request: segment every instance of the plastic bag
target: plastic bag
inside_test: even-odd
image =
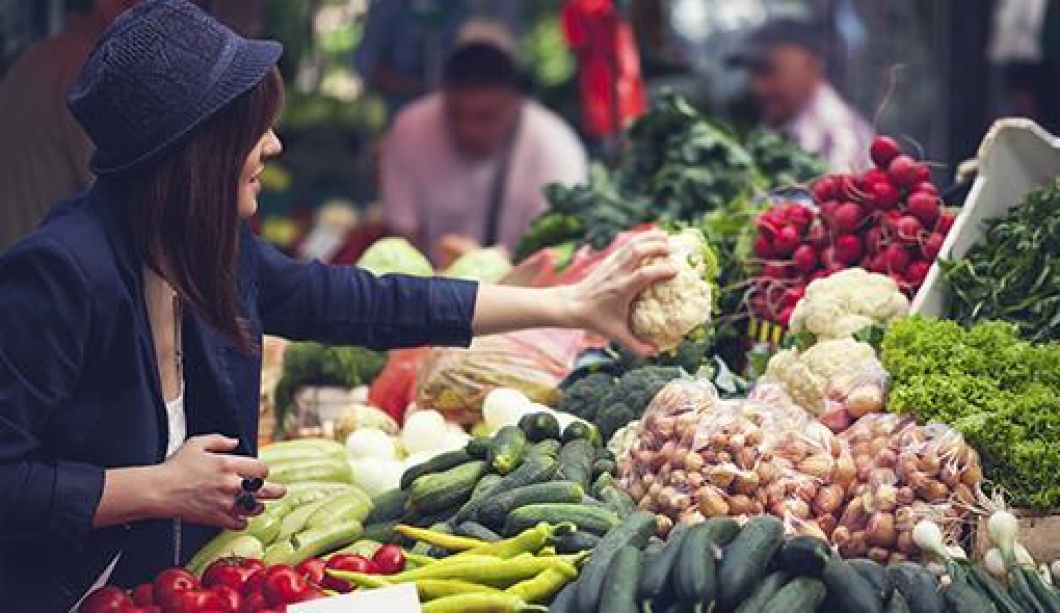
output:
[[[402,424],[407,407],[416,399],[416,380],[418,371],[430,352],[429,348],[406,349],[391,350],[386,365],[383,370],[370,386],[368,399],[371,404],[378,407]]]
[[[830,377],[826,383],[825,389],[824,410],[818,418],[835,433],[843,432],[857,420],[870,413],[883,412],[891,377],[877,360],[852,364]]]
[[[580,349],[584,332],[574,330],[537,329],[476,339],[470,348],[432,349],[418,374],[417,404],[421,407],[435,409],[456,421],[473,422],[478,420],[483,400],[490,391],[500,387],[516,389],[535,402],[547,405],[554,405],[559,396],[558,385],[570,370]]]

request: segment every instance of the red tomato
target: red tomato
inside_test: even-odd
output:
[[[311,588],[304,592],[298,601],[299,602],[305,602],[315,600],[324,599],[329,597],[321,591]]]
[[[229,603],[221,596],[210,589],[195,588],[178,592],[164,607],[167,612],[178,613],[228,613],[236,610],[229,608]]]
[[[380,570],[376,563],[358,554],[338,554],[330,558],[326,565],[327,569],[341,570],[371,574],[379,574]],[[320,584],[324,588],[343,593],[351,592],[354,587],[350,582],[325,574]]]
[[[311,585],[321,585],[321,582],[324,577],[326,564],[323,560],[316,558],[311,558],[302,562],[295,567],[295,570],[307,580]]]
[[[294,569],[286,565],[278,565],[270,568],[266,571],[262,591],[267,603],[272,606],[289,604],[297,602],[304,592],[309,589],[309,585],[305,578]]]
[[[149,583],[138,585],[132,592],[132,600],[135,605],[140,606],[152,605],[154,603],[153,586]]]
[[[171,602],[183,592],[201,587],[198,581],[192,574],[183,569],[174,568],[165,570],[156,577],[153,583],[153,593],[155,602],[164,608],[168,608]]]
[[[404,553],[401,548],[396,545],[388,544],[379,548],[373,556],[372,560],[379,568],[380,573],[386,575],[390,575],[398,573],[404,570],[406,562]]]
[[[202,584],[207,587],[226,586],[231,588],[242,595],[260,588],[264,572],[264,564],[258,560],[249,560],[241,558],[225,558],[216,561],[208,566],[203,575]]]
[[[268,606],[264,597],[260,592],[255,592],[244,596],[240,607],[237,613],[258,613],[267,609]]]
[[[96,590],[89,595],[81,604],[79,608],[79,613],[118,613],[126,607],[134,606],[134,603],[124,591],[115,587],[104,587]]]

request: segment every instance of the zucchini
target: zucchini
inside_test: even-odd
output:
[[[827,588],[828,596],[827,610],[839,613],[882,613],[884,603],[872,585],[848,563],[838,557],[834,557],[827,562],[821,576]]]
[[[726,548],[717,569],[718,595],[719,609],[731,611],[750,595],[757,583],[764,578],[766,567],[781,544],[784,530],[783,523],[777,518],[770,516],[758,516],[749,520]]]
[[[557,439],[548,439],[539,442],[529,447],[526,452],[526,456],[535,455],[541,455],[557,459],[561,444]]]
[[[720,547],[731,541],[738,529],[736,522],[730,517],[714,517],[691,528],[683,540],[674,569],[673,583],[676,596],[679,600],[708,604],[714,601],[717,589],[717,555],[720,551]]]
[[[339,459],[346,459],[348,453],[344,445],[331,439],[317,438],[315,439],[300,439],[276,442],[261,448],[258,455],[259,459],[271,467],[279,464],[291,462],[303,462],[318,459],[334,458]]]
[[[580,420],[574,420],[562,431],[561,442],[566,443],[576,439],[582,439],[586,440],[595,446],[600,445],[600,435],[598,429],[593,425]]]
[[[736,613],[759,613],[774,596],[788,583],[792,577],[783,571],[775,571],[767,576],[763,581],[758,584],[747,600],[746,600],[736,609]]]
[[[346,521],[333,523],[329,525],[301,532],[293,536],[291,540],[294,550],[292,559],[295,564],[310,558],[319,556],[351,544],[359,539],[363,533],[363,525],[354,518]]]
[[[607,533],[593,552],[589,560],[582,569],[578,583],[576,611],[595,612],[602,594],[607,572],[614,557],[621,548],[628,545],[639,549],[645,546],[657,527],[655,514],[645,511],[638,511],[625,520],[621,525]]]
[[[672,529],[664,546],[652,563],[645,565],[641,580],[640,594],[642,599],[658,600],[672,591],[673,574],[676,566],[682,544],[687,536],[689,529],[688,524],[679,524]]]
[[[911,612],[916,613],[945,613],[945,603],[938,590],[938,582],[936,577],[929,571],[921,565],[910,562],[903,562],[888,566],[888,572],[894,585],[896,592],[903,596]]]
[[[997,613],[997,609],[993,602],[986,594],[981,592],[962,576],[951,576],[951,583],[945,590],[943,595],[949,611],[953,613]]]
[[[979,590],[988,595],[995,606],[1000,613],[1021,613],[1023,609],[994,578],[981,567],[973,564],[969,569],[969,579]]]
[[[592,474],[592,465],[594,454],[592,445],[584,439],[575,439],[564,444],[560,450],[558,458],[559,466],[557,473],[558,478],[568,480],[578,484],[588,491],[590,487]]]
[[[516,509],[529,504],[554,503],[573,503],[581,501],[584,494],[583,489],[578,484],[567,481],[555,481],[528,485],[503,493],[490,496],[484,500],[477,513],[477,518],[479,522],[494,529],[503,527],[506,519],[510,513]]]
[[[885,613],[911,613],[909,606],[901,592],[895,591],[892,595],[890,600],[885,610]]]
[[[859,559],[852,559],[847,561],[870,585],[879,598],[884,603],[888,603],[890,600],[894,591],[894,586],[890,576],[884,567],[870,559],[861,558]]]
[[[832,557],[832,551],[828,544],[818,538],[810,536],[796,536],[783,543],[777,555],[778,567],[794,577],[805,576],[820,577],[827,563]]]
[[[365,493],[356,488],[351,491],[334,497],[311,514],[307,519],[305,525],[307,529],[320,529],[338,523],[353,519],[363,523],[373,507],[371,501]]]
[[[602,536],[619,524],[620,520],[614,513],[606,509],[577,503],[541,503],[522,506],[514,510],[508,515],[504,525],[504,535],[510,537],[532,528],[542,522],[553,524],[568,522],[572,523],[580,530]]]
[[[557,468],[557,460],[546,456],[530,456],[516,470],[502,478],[491,490],[491,494],[500,494],[524,486],[549,480],[554,476]],[[457,522],[465,521],[473,518],[484,501],[484,497],[471,500],[458,511],[455,518]]]
[[[306,524],[309,519],[316,511],[336,498],[338,496],[331,496],[296,508],[282,519],[280,528],[274,542],[281,542],[289,540],[292,536],[306,528]]]
[[[495,434],[487,455],[487,459],[495,471],[502,475],[506,475],[519,466],[527,440],[526,435],[516,426],[504,426]]]
[[[501,540],[502,537],[495,532],[477,522],[469,521],[465,521],[456,526],[454,533],[458,535],[477,539],[488,542],[495,542]]]
[[[550,439],[558,439],[560,435],[560,429],[558,421],[554,415],[544,411],[525,415],[519,420],[518,425],[525,435],[527,440],[535,443]]]
[[[617,552],[608,568],[605,577],[605,583],[601,594],[599,610],[609,613],[639,613],[640,609],[636,596],[638,587],[642,563],[642,552],[638,548],[628,545],[623,547]]]
[[[492,439],[489,437],[474,437],[468,441],[465,447],[465,451],[472,459],[483,460],[487,459]]]
[[[349,461],[345,459],[325,458],[282,464],[269,469],[269,481],[286,484],[311,481],[318,482],[328,482],[348,484],[352,484],[352,472]]]
[[[365,519],[365,524],[370,524],[387,521],[396,520],[401,517],[408,499],[407,493],[400,489],[396,488],[376,496],[373,500],[373,507],[371,511]]]
[[[407,490],[420,476],[447,471],[460,465],[469,462],[473,459],[464,448],[442,453],[424,462],[408,468],[402,475],[399,486],[401,490]]]
[[[807,576],[794,578],[781,588],[766,604],[761,610],[764,613],[814,613],[825,599],[826,591],[825,585],[821,580]],[[832,611],[827,608],[823,610]]]
[[[422,475],[410,485],[408,505],[418,513],[426,515],[452,510],[467,501],[479,479],[490,469],[485,461],[476,460],[459,465],[444,472]]]

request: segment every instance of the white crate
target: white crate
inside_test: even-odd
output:
[[[1024,201],[1029,193],[1044,186],[1060,174],[1060,138],[1054,137],[1032,121],[1020,118],[1006,118],[995,122],[980,145],[978,156],[978,173],[967,199],[939,253],[941,259],[961,258],[980,240],[984,231],[982,221],[1003,216],[1010,210]],[[939,266],[935,262],[913,301],[911,312],[940,318],[947,314],[950,290]]]

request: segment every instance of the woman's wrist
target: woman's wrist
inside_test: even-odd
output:
[[[555,297],[550,297],[550,301],[557,306],[557,327],[587,329],[591,328],[591,318],[587,313],[586,302],[583,298],[579,285],[569,285],[550,288]]]
[[[168,501],[172,499],[164,489],[168,480],[163,473],[163,465],[109,469],[105,473],[104,490],[93,521],[94,526],[98,528],[147,519],[165,518],[171,515]]]

